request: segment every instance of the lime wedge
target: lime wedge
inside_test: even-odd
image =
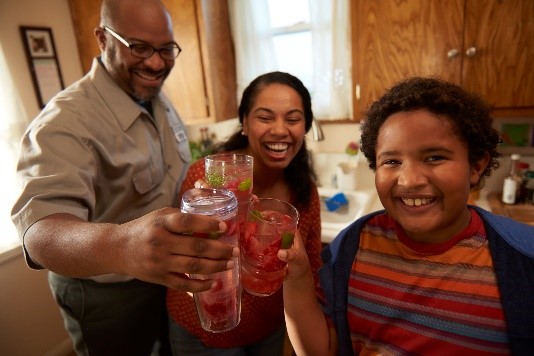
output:
[[[211,174],[207,174],[206,179],[209,186],[213,188],[218,188],[223,186],[224,182],[224,177],[221,175],[217,173],[209,173]]]
[[[247,178],[245,179],[239,183],[238,188],[239,191],[246,191],[250,189],[252,185],[252,180],[251,178]]]
[[[293,243],[294,235],[294,233],[290,232],[283,232],[281,238],[281,247],[282,249],[286,249],[290,248]]]

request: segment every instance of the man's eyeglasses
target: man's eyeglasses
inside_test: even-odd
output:
[[[106,26],[102,28],[109,33],[119,41],[127,47],[130,48],[131,54],[136,57],[146,59],[152,56],[154,52],[158,52],[161,58],[165,60],[171,60],[176,58],[182,51],[180,47],[177,43],[172,43],[166,46],[156,48],[150,45],[141,43],[131,43],[122,37],[113,30]]]

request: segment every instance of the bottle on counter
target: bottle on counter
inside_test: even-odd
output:
[[[522,178],[520,174],[520,167],[519,167],[521,156],[518,154],[511,154],[511,160],[510,169],[508,175],[504,180],[503,189],[502,202],[506,204],[514,204],[517,202],[518,196],[522,182]]]

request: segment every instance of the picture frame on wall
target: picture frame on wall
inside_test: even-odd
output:
[[[64,84],[58,60],[53,36],[51,28],[46,27],[20,26],[20,31],[31,76],[39,105],[42,109],[51,98],[64,88]]]

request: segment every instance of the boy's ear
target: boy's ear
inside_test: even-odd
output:
[[[486,152],[484,156],[471,167],[471,187],[477,185],[484,171],[489,163],[490,159],[490,155]]]

